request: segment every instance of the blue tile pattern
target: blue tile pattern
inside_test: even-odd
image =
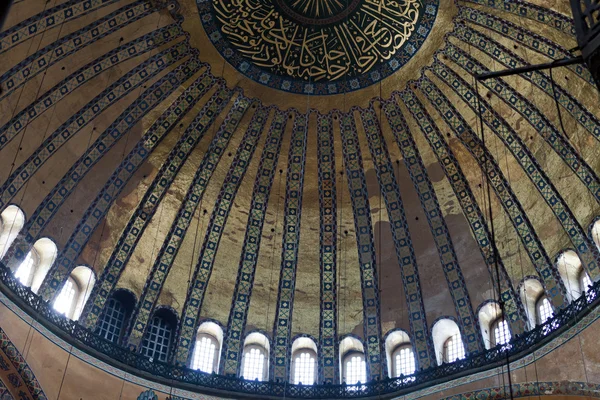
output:
[[[427,220],[435,242],[450,294],[453,300],[458,319],[458,324],[467,354],[483,350],[484,346],[479,327],[476,320],[464,277],[459,264],[454,246],[434,189],[415,143],[400,109],[392,100],[382,106],[386,116],[416,192]],[[394,176],[392,163],[374,110],[370,109],[361,113],[364,126],[373,158],[380,174],[381,187],[398,179]],[[391,203],[388,207],[388,215],[397,212],[394,208],[395,204]],[[403,207],[399,197],[398,205]]]
[[[281,264],[278,293],[273,331],[273,349],[271,353],[270,376],[274,381],[287,381],[290,375],[292,318],[295,286],[296,270],[298,262],[298,249],[300,238],[301,217],[308,132],[308,115],[295,113],[294,123],[288,159],[284,213]]]
[[[365,351],[365,356],[367,367],[367,380],[382,379],[386,376],[386,364],[382,358],[384,353],[382,340],[379,286],[371,214],[362,158],[359,145],[356,123],[352,113],[339,114],[344,164],[353,210],[360,272],[363,308],[363,331],[366,342]],[[423,352],[418,356],[419,361],[428,366],[429,356],[429,349],[425,342],[427,330],[424,325],[422,304],[418,303],[417,310],[414,318],[417,322],[416,329],[421,329],[424,333],[420,337],[423,341]],[[421,292],[417,281],[409,281],[416,293]],[[410,309],[411,314],[415,311]]]
[[[558,191],[540,166],[531,152],[518,135],[502,117],[485,101],[474,90],[470,85],[451,70],[436,62],[432,70],[453,89],[474,112],[478,110],[485,124],[498,136],[520,164],[524,173],[528,175],[531,181],[552,210],[575,247],[577,253],[585,268],[594,276],[598,273],[597,261],[598,257],[597,247],[589,240],[581,226]],[[434,85],[429,80],[427,84]]]
[[[94,231],[101,222],[120,192],[124,189],[127,182],[116,176],[108,182],[89,206],[80,222],[68,241],[64,251],[60,254],[52,269],[49,272],[39,292],[47,299],[53,299],[68,277],[84,247]],[[125,173],[129,177],[132,175],[118,169],[118,173]],[[145,155],[145,149],[140,153]],[[222,96],[228,96],[228,93]]]
[[[520,299],[515,291],[502,259],[498,257],[491,234],[478,204],[460,165],[436,124],[421,102],[412,91],[405,91],[400,94],[400,99],[406,106],[423,133],[443,170],[459,202],[476,240],[495,286],[500,288],[500,296],[504,303],[505,312],[513,333],[520,333],[524,331],[526,318],[525,311]],[[389,118],[395,118],[394,110],[388,111]],[[498,262],[498,272],[494,269]],[[390,106],[386,104],[386,109]]]
[[[60,82],[43,94],[35,101],[21,111],[8,122],[0,128],[0,150],[16,136],[26,128],[28,124],[53,106],[98,75],[125,61],[148,52],[183,34],[180,25],[173,24],[152,32],[113,50],[84,66]]]
[[[8,203],[34,174],[40,169],[45,162],[53,155],[70,139],[102,112],[116,102],[160,73],[166,68],[185,57],[191,50],[186,42],[181,42],[176,45],[163,51],[139,65],[124,75],[76,112],[64,123],[45,139],[38,149],[24,162],[17,168],[0,188],[0,209],[4,208]]]
[[[235,287],[224,340],[222,352],[224,360],[221,364],[221,372],[226,375],[235,376],[240,375],[243,340],[252,290],[259,253],[269,198],[273,183],[286,124],[282,119],[287,121],[288,113],[277,110],[268,133],[254,185],[252,201],[250,206],[248,219]]]
[[[472,155],[489,179],[490,184],[512,222],[533,265],[543,281],[546,292],[555,307],[559,309],[563,308],[567,305],[565,288],[556,268],[552,262],[533,227],[511,187],[497,164],[483,143],[444,94],[434,84],[429,84],[430,80],[424,80],[421,87],[422,91],[446,122],[455,135]]]
[[[138,242],[150,221],[162,199],[197,142],[207,131],[198,132],[193,129],[187,129],[171,151],[123,230],[107,264],[93,290],[86,306],[83,311],[81,319],[85,326],[94,327],[103,309],[108,296],[114,288],[123,270],[130,258]],[[206,71],[197,78],[157,120],[148,131],[149,137],[144,142],[147,147],[140,151],[144,156],[137,160],[135,168],[139,166],[165,137],[175,128],[183,116],[192,109],[198,99],[208,92],[215,83],[215,78]],[[219,107],[213,102],[199,113],[200,119],[206,114],[210,107]],[[136,152],[129,154],[137,158]],[[134,170],[125,164],[127,170]],[[243,100],[239,101],[244,104]]]
[[[153,11],[149,3],[144,0],[139,0],[136,2],[128,5],[85,27],[62,38],[39,50],[4,73],[0,78],[0,87],[1,91],[0,100],[9,95],[16,89],[40,73],[72,54],[87,46],[91,45],[95,42],[152,13]]]
[[[265,108],[257,111],[251,123],[252,129],[239,147],[228,172],[216,201],[206,233],[199,258],[195,268],[183,310],[177,350],[176,362],[186,366],[191,355],[203,301],[210,278],[220,241],[238,190],[244,178],[256,149],[270,109]],[[276,131],[282,132],[286,124],[286,114],[277,112],[273,118],[271,134]],[[266,154],[270,155],[269,149],[265,148]],[[272,136],[266,139],[271,140]]]
[[[57,6],[35,15],[0,33],[0,54],[32,37],[71,20],[77,19],[101,8],[117,2],[119,0],[69,0]]]
[[[162,287],[178,252],[191,222],[209,181],[206,176],[207,172],[211,174],[212,170],[206,170],[199,168],[177,214],[158,254],[152,270],[149,274],[138,305],[132,316],[128,344],[130,349],[135,349],[139,347]],[[269,110],[261,107],[255,112],[236,154],[236,159],[242,158],[239,165],[232,165],[230,178],[234,183],[239,184],[240,179],[238,175],[247,169],[247,164],[243,158],[247,153],[252,154],[262,132],[264,122],[267,117]],[[218,96],[218,101],[225,106],[231,95],[224,88],[225,96]],[[206,129],[215,121],[211,119],[205,122],[203,117],[201,126]],[[234,129],[238,124],[225,124],[224,129]],[[212,226],[215,230],[220,228]],[[210,112],[210,116],[216,115]]]
[[[318,171],[320,220],[320,324],[318,346],[318,371],[319,383],[326,384],[339,384],[338,339],[337,278],[337,203],[335,154],[332,114],[319,115],[317,124],[318,156]]]

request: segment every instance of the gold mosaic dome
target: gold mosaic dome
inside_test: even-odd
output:
[[[191,367],[223,376],[282,382],[336,385],[383,381],[481,354],[530,331],[577,300],[600,276],[596,218],[600,213],[600,110],[595,82],[583,64],[479,82],[476,74],[566,58],[577,44],[568,2],[531,0],[168,0],[15,0],[0,34],[0,251],[2,267],[57,312],[122,349],[176,367]],[[306,375],[295,376],[296,352],[308,348]],[[202,343],[217,354],[208,359],[197,350]],[[253,369],[244,365],[253,356],[260,360]]]

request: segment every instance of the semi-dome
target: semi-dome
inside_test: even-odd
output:
[[[400,395],[519,359],[551,340],[596,307],[595,282],[599,279],[600,151],[600,110],[597,84],[584,64],[479,81],[478,74],[572,57],[578,42],[568,1],[512,0],[66,0],[14,0],[0,34],[0,273],[3,304],[35,319],[49,332],[118,371],[166,385],[157,391],[190,399],[196,393],[230,396],[333,398]]]

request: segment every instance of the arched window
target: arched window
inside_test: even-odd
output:
[[[502,312],[498,303],[494,301],[488,301],[479,307],[478,316],[482,335],[486,349],[494,347],[501,344],[505,344],[509,342],[511,337],[510,328],[507,322],[503,317]]]
[[[528,324],[530,329],[534,328],[537,324],[543,324],[549,317],[553,316],[553,310],[552,303],[546,295],[541,282],[537,277],[523,279],[519,286],[519,291],[522,303],[525,307],[528,319]]]
[[[42,238],[37,241],[15,272],[15,276],[24,286],[31,287],[32,292],[37,293],[50,268],[56,259],[57,253],[57,248],[54,242],[48,238]]]
[[[538,300],[536,306],[538,323],[541,324],[545,323],[548,319],[552,318],[554,314],[552,306],[547,296],[543,295]]]
[[[114,343],[119,343],[122,337],[123,332],[123,328],[128,320],[134,307],[136,300],[133,294],[125,290],[116,290],[110,297],[103,311],[97,324],[95,332],[102,337]]]
[[[366,381],[366,365],[364,353],[364,346],[360,340],[351,336],[346,336],[340,343],[340,358],[342,375],[341,378],[341,382],[350,385],[357,384],[358,382],[365,383]]]
[[[569,250],[562,253],[557,260],[557,267],[560,275],[566,288],[568,301],[573,301],[580,297],[584,289],[581,283],[582,282],[581,275],[584,271],[581,261],[575,252],[571,250]]]
[[[9,205],[0,215],[0,259],[3,258],[25,223],[25,216],[21,209],[14,205]]]
[[[64,315],[68,318],[72,318],[74,307],[75,299],[78,294],[78,289],[76,283],[70,276],[63,286],[61,290],[56,298],[54,302],[53,307],[57,312]]]
[[[385,347],[388,364],[388,370],[389,376],[393,378],[402,375],[412,375],[416,367],[412,344],[411,340],[407,332],[401,329],[396,329],[387,333],[385,339]],[[409,348],[412,355],[412,361],[408,361],[405,357],[408,355],[407,351]],[[403,362],[408,369],[404,369],[398,362]],[[414,377],[404,379],[406,381],[410,381],[414,380]],[[412,366],[412,372],[408,373],[404,373],[411,370],[411,364]]]
[[[450,337],[445,341],[444,346],[444,361],[449,363],[453,362],[457,360],[464,359],[465,355],[464,345],[461,339],[460,335],[455,335]]]
[[[17,278],[22,285],[26,286],[30,286],[34,271],[35,267],[39,262],[39,257],[35,251],[36,250],[31,250],[27,255],[24,261],[20,265],[17,269],[15,273],[15,278]]]
[[[395,377],[406,376],[414,374],[416,368],[415,361],[414,353],[411,345],[404,345],[396,349],[394,353],[394,357]]]
[[[316,381],[317,347],[315,341],[307,337],[302,337],[295,339],[292,345],[292,374],[291,379],[294,384],[313,385]]]
[[[365,358],[363,353],[353,352],[349,352],[344,358],[344,370],[345,382],[350,385],[366,382],[366,365]]]
[[[171,352],[174,329],[177,323],[177,319],[173,312],[166,309],[160,309],[156,311],[151,319],[143,338],[140,352],[154,361],[168,362]]]
[[[252,332],[245,338],[242,365],[242,377],[247,380],[251,380],[266,381],[268,378],[268,365],[267,365],[269,354],[270,345],[266,336],[257,332]]]
[[[500,318],[495,321],[492,325],[493,336],[492,337],[494,346],[503,345],[510,343],[511,335],[510,330],[507,322],[504,318]]]
[[[460,331],[456,322],[450,318],[441,318],[435,322],[432,328],[432,337],[436,355],[436,359],[439,366],[444,362],[454,362],[455,360],[464,358],[465,352]]]
[[[83,306],[87,300],[95,282],[95,277],[93,272],[89,267],[83,266],[79,266],[73,270],[55,300],[53,306],[57,312],[63,314],[68,318],[76,321],[79,317]]]
[[[213,321],[207,321],[200,324],[196,338],[196,342],[192,359],[192,368],[198,370],[209,373],[216,372],[218,368],[221,348],[221,344],[223,339],[223,332],[221,327]]]

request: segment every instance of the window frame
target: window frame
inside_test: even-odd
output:
[[[244,346],[243,350],[242,363],[240,373],[244,380],[264,382],[268,380],[268,373],[269,375],[268,366],[269,354],[267,350],[264,346],[255,343],[251,343]],[[262,375],[262,379],[254,378],[256,379],[251,379],[243,375],[246,369],[246,365],[248,354],[253,350],[257,350],[264,356],[263,365]]]
[[[290,381],[294,384],[300,384],[309,386],[317,383],[318,375],[318,365],[317,356],[316,352],[312,349],[307,347],[301,347],[303,348],[296,349],[292,355],[290,372],[291,374]],[[303,356],[301,355],[306,354],[313,359],[313,373],[312,382],[308,383],[309,382],[296,381],[296,370],[298,367],[297,358]]]
[[[95,333],[107,340],[119,344],[123,337],[125,328],[127,323],[128,315],[129,314],[127,308],[120,299],[118,299],[113,295],[111,295],[104,308],[96,326]],[[114,308],[111,310],[111,303],[118,303],[120,310],[118,310],[122,315],[120,323],[121,325],[117,328],[113,321],[116,321]],[[110,328],[118,329],[118,335],[114,332],[110,332]],[[116,340],[112,340],[106,336],[109,334],[116,338]],[[111,311],[111,315],[107,315],[109,311]],[[107,327],[102,326],[107,324]]]
[[[367,379],[367,374],[366,357],[364,353],[360,351],[354,350],[350,350],[345,353],[342,358],[342,380],[344,384],[351,385],[355,385],[362,384],[366,383]],[[355,382],[349,382],[348,377],[348,360],[355,357],[361,357],[361,362],[364,366],[363,373],[365,377],[365,382],[361,381],[360,379]]]
[[[535,304],[536,318],[536,322],[539,326],[543,324],[554,316],[554,310],[550,301],[548,297],[543,293],[537,300]],[[550,314],[544,319],[542,313],[545,312],[546,303],[550,309]]]
[[[63,315],[69,319],[73,319],[73,314],[75,310],[80,294],[80,289],[78,284],[76,280],[71,276],[69,276],[61,288],[59,292],[53,303],[53,309],[58,313]],[[73,294],[68,308],[65,312],[61,312],[56,308],[56,304],[62,295],[63,291],[68,283],[72,284],[73,290]]]
[[[21,262],[17,268],[14,273],[15,278],[24,286],[31,287],[35,275],[40,264],[41,258],[37,251],[32,247],[30,251],[27,254],[26,258]],[[31,266],[26,280],[24,283],[18,276],[20,270],[23,266],[27,260],[31,260]]]
[[[506,320],[502,314],[490,324],[490,341],[492,345],[491,348],[495,347],[499,345],[505,346],[509,344],[512,338],[512,333],[510,328],[510,324]],[[506,326],[506,331],[508,334],[507,342],[503,343],[497,343],[496,334],[496,330],[503,322]]]
[[[402,343],[395,348],[392,353],[392,366],[395,378],[399,378],[401,376],[407,377],[413,375],[416,371],[417,364],[416,363],[415,352],[413,347],[411,343]],[[396,357],[401,356],[402,350],[409,350],[412,355],[412,363],[413,371],[410,373],[404,373],[399,370],[400,366]]]
[[[451,363],[460,360],[465,359],[466,355],[465,347],[460,334],[457,334],[450,336],[444,341],[443,348],[443,361],[447,363]],[[456,353],[456,357],[451,361],[449,351],[451,350],[450,347],[449,342],[455,343],[455,342],[460,344],[460,347],[457,347]]]
[[[190,367],[195,370],[207,373],[216,373],[218,369],[220,344],[218,339],[212,335],[208,333],[204,332],[199,332],[196,336],[194,347],[192,353]],[[210,371],[206,371],[195,367],[196,356],[198,349],[199,342],[204,338],[209,339],[214,347],[212,358],[212,365]]]
[[[167,315],[159,315],[155,312],[150,321],[142,339],[140,350],[141,354],[151,359],[152,361],[169,362],[172,355],[175,327],[173,323]],[[166,348],[167,350],[163,361],[160,357],[161,352],[157,358],[156,354],[156,350],[159,344],[156,341],[152,342],[149,340],[151,339],[150,335],[158,336],[157,332],[152,332],[151,330],[154,326],[154,320],[159,319],[164,323],[165,327],[160,327],[156,328],[166,332],[165,326],[166,327],[170,328],[168,342],[166,346],[163,343],[159,345]],[[152,356],[147,354],[149,348],[145,343],[153,343],[152,349],[153,353]],[[160,339],[164,341],[164,336]]]

